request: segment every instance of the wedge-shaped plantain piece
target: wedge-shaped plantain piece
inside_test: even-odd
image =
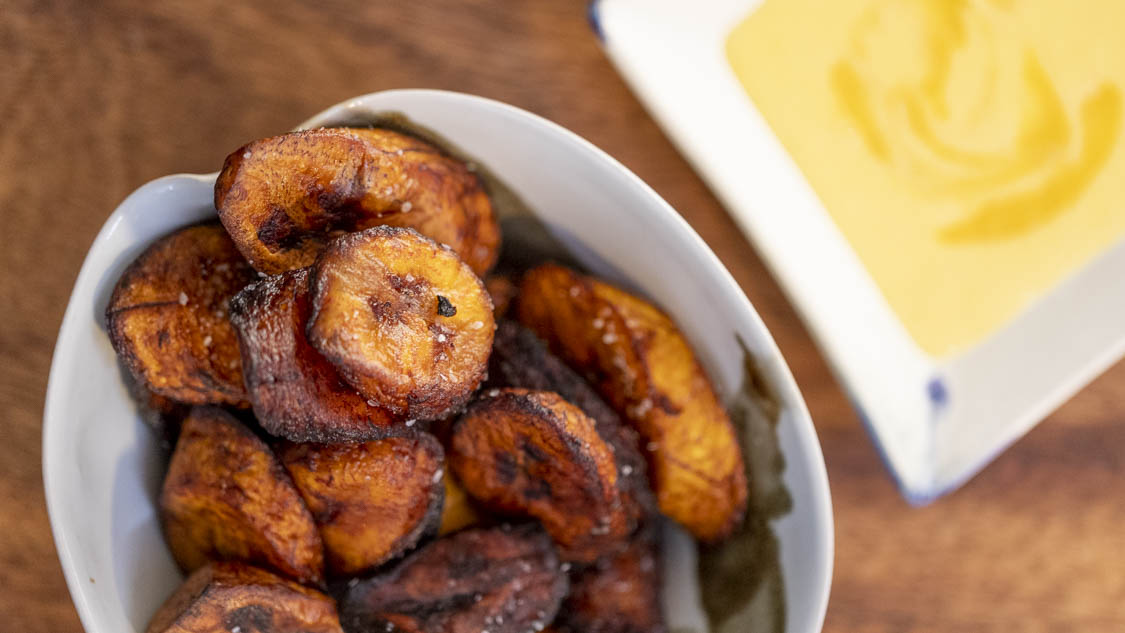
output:
[[[541,631],[555,616],[569,585],[551,541],[537,526],[525,525],[520,527],[465,530],[439,540],[411,555],[390,571],[354,585],[342,601],[341,618],[347,633],[396,630],[408,633],[529,633]]]
[[[213,407],[196,407],[184,422],[159,498],[159,504],[166,540],[175,559],[187,573],[212,560],[238,560],[273,570],[305,584],[322,584],[324,576],[324,555],[322,542],[313,518],[282,465],[262,440],[227,412]]]
[[[555,392],[594,420],[598,434],[613,450],[617,465],[619,486],[626,510],[635,522],[657,515],[656,502],[648,482],[646,462],[641,454],[638,435],[631,427],[625,425],[611,407],[605,403],[588,383],[561,360],[549,352],[546,346],[534,333],[515,322],[504,320],[498,324],[489,365],[489,376],[485,388],[512,387]]]
[[[560,633],[662,633],[666,630],[660,603],[660,575],[657,525],[640,530],[623,551],[600,560],[594,565],[572,572],[570,593],[561,608],[553,627]]]
[[[496,319],[501,319],[506,315],[518,293],[518,287],[509,275],[495,274],[485,278],[485,285],[494,306],[494,315]]]
[[[278,454],[317,522],[324,545],[328,570],[338,576],[355,575],[368,571],[414,547],[424,535],[436,533],[440,522],[444,489],[442,482],[444,455],[440,442],[426,432],[414,436],[350,444],[286,444],[278,448]]]
[[[335,603],[329,596],[249,565],[235,562],[219,562],[205,565],[191,574],[167,600],[150,621],[145,633],[337,633],[342,633]]]
[[[228,300],[256,276],[218,222],[182,228],[156,241],[127,268],[117,283],[106,310],[107,328],[111,342],[119,357],[143,387],[160,396],[184,403],[247,406],[247,395],[243,386],[237,339],[227,317]]]
[[[500,230],[489,199],[478,177],[463,164],[423,141],[388,130],[360,128],[337,128],[302,131],[252,142],[228,155],[216,184],[215,205],[225,226],[255,269],[271,274],[311,265],[319,251],[336,235],[380,225],[410,227],[450,247],[481,276],[495,263],[499,251]]]
[[[476,508],[468,495],[453,473],[445,471],[444,478],[444,500],[439,531],[439,536],[444,536],[468,527],[480,525],[485,519]]]
[[[231,320],[238,334],[246,386],[259,424],[270,434],[299,442],[336,442],[372,440],[390,436],[409,434],[414,430],[405,426],[402,419],[380,407],[374,406],[343,380],[332,364],[311,346],[304,332],[311,312],[307,269],[299,269],[270,277],[247,287],[231,300]]]
[[[634,527],[621,499],[613,450],[597,433],[594,422],[576,407],[552,392],[509,389],[489,391],[454,424],[449,463],[468,493],[487,508],[503,514],[536,517],[554,539],[564,560],[588,563],[620,546]]]
[[[310,343],[335,365],[341,376],[366,397],[397,414],[420,420],[439,419],[465,403],[484,378],[495,329],[491,302],[480,280],[454,253],[410,229],[378,227],[340,237],[325,248],[314,266],[311,289],[313,311],[306,329]]]
[[[553,352],[586,376],[611,406],[639,432],[648,454],[650,476],[662,512],[686,527],[695,537],[705,542],[717,542],[726,537],[743,518],[747,496],[747,483],[741,450],[733,427],[701,365],[674,323],[654,306],[615,287],[556,265],[545,265],[525,273],[521,285],[517,318],[546,341]]]

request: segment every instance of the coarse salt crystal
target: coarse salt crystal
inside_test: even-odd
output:
[[[202,342],[205,347],[209,347],[211,345],[213,338],[209,335],[204,338]]]
[[[646,414],[652,407],[652,400],[649,398],[645,398],[633,408],[633,414],[637,416],[642,416]]]
[[[445,342],[447,338],[445,334],[438,334],[437,339],[438,342]]]
[[[402,204],[401,209],[402,213],[407,213],[411,211],[412,207],[413,206],[411,202],[407,201]]]
[[[187,305],[188,301],[188,297],[185,292],[180,291],[178,300],[180,305]]]

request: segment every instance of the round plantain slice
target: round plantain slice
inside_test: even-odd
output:
[[[518,320],[542,337],[553,351],[590,381],[610,405],[637,430],[646,446],[650,477],[662,512],[687,528],[698,540],[714,543],[726,537],[743,519],[747,498],[747,483],[741,450],[733,427],[700,363],[674,323],[656,307],[615,287],[556,265],[543,265],[526,273],[522,279],[517,312]]]
[[[362,633],[370,631],[401,631],[406,633],[531,633],[540,631],[555,617],[568,585],[551,541],[538,526],[526,525],[514,528],[469,529],[443,538],[410,555],[390,571],[358,583],[351,587],[341,602],[341,618],[347,633]]]
[[[107,328],[111,342],[119,357],[141,385],[156,395],[189,404],[218,404],[247,407],[247,396],[243,384],[237,339],[227,317],[229,299],[256,276],[219,223],[206,223],[181,229],[156,241],[125,270],[112,293],[106,312]]]
[[[257,568],[239,562],[218,562],[205,565],[191,574],[157,611],[146,629],[146,633],[337,633],[342,633],[335,603],[329,596]]]
[[[278,456],[288,470],[318,525],[323,542],[329,571],[338,576],[356,575],[368,571],[414,547],[423,537],[436,533],[441,517],[444,487],[442,482],[444,455],[440,442],[426,432],[413,437],[391,438],[363,443],[345,444],[286,444],[278,448]]]
[[[454,253],[412,230],[383,226],[339,237],[325,248],[314,265],[311,289],[313,310],[307,328],[308,339],[314,347],[333,363],[343,378],[367,398],[397,414],[420,420],[435,420],[462,406],[484,378],[495,329],[491,301],[480,280]]]
[[[159,496],[159,507],[166,539],[174,558],[185,571],[189,572],[212,560],[237,560],[264,567],[305,584],[321,584],[324,578],[324,548],[313,518],[286,471],[265,443],[248,428],[228,413],[215,407],[195,407],[185,420]]]
[[[252,142],[229,155],[216,181],[215,204],[221,219],[242,252],[258,271],[273,274],[310,265],[327,242],[338,235],[380,225],[410,227],[453,249],[480,276],[494,265],[499,252],[500,230],[489,199],[478,177],[463,163],[420,140],[388,130],[363,128],[329,128],[296,132]]]
[[[594,420],[598,435],[612,447],[617,465],[619,486],[626,511],[638,523],[657,515],[656,501],[649,484],[646,463],[640,449],[639,438],[635,430],[624,424],[616,413],[594,390],[586,381],[560,359],[549,352],[545,344],[532,332],[513,321],[503,320],[497,327],[492,353],[489,360],[489,375],[485,388],[500,388],[511,387],[555,392]]]
[[[450,449],[450,465],[468,493],[486,508],[507,515],[536,517],[555,541],[564,560],[587,564],[621,546],[634,527],[621,499],[613,450],[597,433],[594,422],[579,409],[552,392],[507,389],[490,391],[471,405],[454,426]]]
[[[297,442],[347,442],[372,440],[390,436],[410,434],[414,431],[385,409],[371,404],[340,377],[334,366],[310,345],[304,330],[311,312],[307,269],[299,269],[270,277],[244,288],[231,301],[230,318],[237,332],[245,381],[254,412],[262,428],[273,435]]]
[[[571,573],[571,589],[552,627],[560,633],[663,633],[666,629],[660,604],[659,526],[653,525],[638,531],[624,550],[600,560],[595,564]]]

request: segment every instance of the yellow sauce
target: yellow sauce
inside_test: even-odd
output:
[[[940,357],[966,348],[1003,326],[1038,297],[1125,235],[1125,154],[1121,141],[1125,71],[1125,0],[766,0],[727,39],[727,56],[736,76],[807,178],[909,332],[924,351]]]

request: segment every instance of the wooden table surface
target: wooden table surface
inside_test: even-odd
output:
[[[606,60],[587,24],[584,1],[372,2],[333,0],[303,5],[270,2],[74,0],[4,0],[0,19],[0,304],[6,308],[0,339],[0,611],[5,631],[62,633],[81,630],[65,586],[50,535],[41,482],[40,441],[42,407],[52,348],[68,296],[86,250],[110,211],[136,186],[166,173],[215,171],[228,151],[251,139],[284,131],[313,112],[351,96],[389,88],[428,87],[470,92],[510,102],[567,126],[616,157],[662,194],[693,225],[737,278],[777,339],[808,401],[822,441],[833,493],[836,525],[836,569],[826,632],[980,631],[985,632],[1125,631],[1125,364],[1118,364],[998,459],[962,490],[923,509],[912,509],[900,498],[856,416],[779,288],[709,191],[665,138]]]

